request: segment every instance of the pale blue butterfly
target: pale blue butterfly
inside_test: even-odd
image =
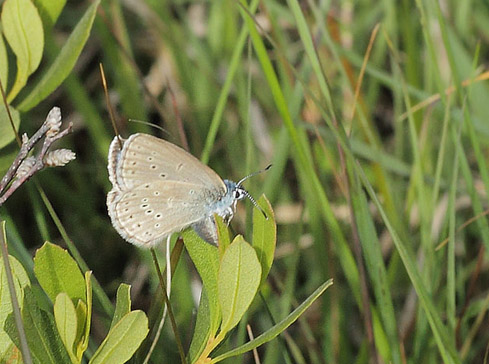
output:
[[[108,212],[114,227],[125,240],[138,246],[152,247],[172,234],[191,227],[207,242],[217,245],[218,240],[214,214],[220,215],[228,223],[233,217],[237,202],[245,197],[249,198],[255,206],[263,212],[242,185],[246,179],[262,171],[254,173],[236,182],[221,179],[214,171],[187,152],[174,144],[150,135],[141,133],[132,135],[126,140],[116,136],[111,143],[108,158],[108,166],[109,178],[113,186],[107,197]]]

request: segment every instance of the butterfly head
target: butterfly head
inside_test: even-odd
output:
[[[229,223],[234,215],[236,208],[237,201],[244,199],[245,197],[249,199],[256,208],[261,211],[265,218],[268,219],[268,218],[263,210],[257,203],[255,200],[241,184],[249,178],[265,171],[269,169],[272,166],[270,165],[264,169],[257,172],[251,174],[243,178],[239,181],[237,183],[229,180],[223,180],[226,187],[226,193],[222,200],[223,203],[226,207],[218,214],[223,217],[226,222]]]

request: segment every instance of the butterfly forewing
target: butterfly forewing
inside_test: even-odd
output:
[[[211,169],[202,163],[196,158],[182,149],[175,145],[166,141],[147,134],[134,134],[125,142],[117,164],[116,170],[118,183],[128,189],[137,187],[146,182],[151,181],[179,181],[197,184],[208,187],[218,187],[225,190],[224,184],[221,178]]]

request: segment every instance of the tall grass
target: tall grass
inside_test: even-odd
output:
[[[76,151],[79,158],[62,171],[44,171],[34,182],[12,197],[0,214],[6,220],[10,249],[32,276],[32,252],[46,240],[65,246],[91,269],[100,286],[94,287],[93,343],[106,334],[116,288],[121,281],[132,285],[132,304],[151,313],[150,324],[156,324],[161,301],[153,297],[158,285],[149,254],[125,243],[110,225],[105,206],[105,194],[110,188],[106,171],[108,144],[113,137],[97,66],[102,61],[123,137],[142,130],[183,145],[187,138],[190,151],[214,168],[222,177],[236,180],[271,163],[272,170],[247,182],[246,188],[256,197],[265,192],[273,205],[279,225],[277,255],[267,282],[247,319],[256,336],[285,316],[326,280],[334,277],[334,284],[286,334],[258,351],[263,363],[482,363],[488,349],[488,269],[489,227],[486,216],[489,173],[487,166],[489,98],[486,68],[489,31],[489,7],[483,2],[378,1],[334,2],[253,0],[249,3],[227,0],[196,2],[150,0],[137,2],[102,2],[92,33],[75,70],[55,93],[34,109],[22,115],[21,131],[32,132],[53,105],[61,106],[65,120],[73,120],[76,131],[63,142]],[[174,275],[172,300],[181,337],[188,344],[192,332],[195,304],[192,293],[197,277],[188,256],[182,253]],[[155,362],[179,362],[169,326],[154,353]],[[74,26],[70,20],[85,9],[69,2],[55,27],[56,37]],[[250,234],[251,207],[241,202],[232,227],[237,232]],[[230,347],[247,340],[245,324],[239,326],[224,345]],[[57,52],[55,36],[46,43],[47,58]],[[12,148],[1,149],[1,167],[7,166]],[[164,127],[163,132],[127,119],[145,120]],[[254,362],[251,355],[238,359],[243,363]],[[474,222],[460,229],[463,223],[476,215]],[[134,363],[145,355],[142,349]]]

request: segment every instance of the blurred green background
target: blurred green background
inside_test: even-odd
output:
[[[236,180],[273,162],[273,169],[246,182],[246,188],[256,199],[264,192],[274,206],[278,227],[276,259],[262,294],[276,320],[285,316],[323,282],[334,277],[334,284],[284,336],[260,348],[261,363],[483,363],[488,350],[489,324],[486,314],[489,303],[488,267],[489,227],[484,211],[488,208],[489,87],[487,83],[489,4],[481,1],[258,1],[247,4],[232,0],[198,1],[102,1],[90,35],[74,69],[60,87],[34,108],[21,114],[20,133],[33,134],[53,106],[61,107],[64,122],[73,122],[75,131],[56,145],[73,149],[78,158],[63,168],[45,170],[15,193],[0,211],[0,217],[6,220],[10,250],[32,274],[32,255],[47,240],[65,247],[69,238],[111,300],[120,282],[131,284],[133,306],[151,312],[162,305],[154,296],[158,282],[148,253],[123,241],[111,226],[104,200],[110,188],[106,167],[108,147],[113,135],[98,66],[103,63],[120,133],[148,132],[180,145],[188,143],[191,153],[210,165],[223,178]],[[173,282],[172,301],[184,345],[191,339],[199,279],[188,256],[182,254]],[[27,88],[39,80],[90,3],[68,1],[51,33],[47,35],[41,67],[30,77]],[[173,336],[168,326],[154,356],[156,362],[179,362]],[[262,301],[255,302],[247,319],[256,335],[273,325]],[[243,201],[231,225],[235,233],[250,234],[252,205]],[[96,299],[91,339],[97,342],[106,334],[109,317]],[[0,150],[0,167],[5,172],[17,149],[15,142]],[[241,324],[225,345],[233,346],[247,338]],[[251,353],[232,362],[254,363]],[[147,121],[164,129],[153,128],[128,119]],[[22,93],[11,103],[14,107],[22,102]],[[449,236],[448,243],[438,250],[434,249]],[[474,217],[478,218],[466,226],[461,225]]]

